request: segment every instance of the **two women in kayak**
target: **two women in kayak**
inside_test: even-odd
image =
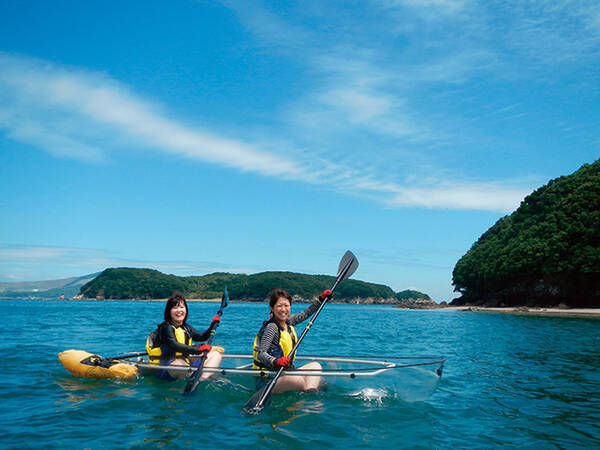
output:
[[[188,315],[187,303],[181,292],[176,292],[167,301],[164,313],[164,320],[148,338],[147,349],[151,362],[162,365],[183,366],[195,365],[190,356],[208,351],[203,367],[208,368],[218,368],[221,361],[221,354],[207,344],[199,345],[192,345],[192,341],[207,341],[215,324],[220,321],[218,314],[213,318],[210,327],[203,332],[199,332],[186,322]],[[298,339],[294,327],[312,316],[324,299],[331,296],[331,292],[328,288],[304,310],[296,314],[291,314],[292,297],[286,290],[274,289],[269,298],[270,318],[264,322],[255,338],[253,348],[253,368],[260,372],[277,370],[281,367],[291,370],[296,369],[293,364],[295,355],[291,352]],[[317,391],[323,382],[320,376],[294,376],[282,375],[277,381],[272,393],[280,393],[293,390],[302,391]],[[156,377],[167,380],[179,379],[189,376],[187,372],[163,370],[156,372]],[[297,368],[304,371],[320,371],[323,367],[317,362],[312,362]],[[200,379],[205,379],[211,376],[211,372],[203,371]]]

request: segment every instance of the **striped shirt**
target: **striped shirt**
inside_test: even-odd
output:
[[[280,337],[280,330],[278,324],[272,322],[268,322],[264,330],[262,336],[258,344],[258,360],[266,367],[274,367],[274,363],[276,359],[271,353],[277,348],[279,347]],[[295,326],[295,325],[304,321],[313,315],[318,308],[321,302],[319,298],[316,299],[303,311],[299,313],[291,315],[286,321],[287,325]]]

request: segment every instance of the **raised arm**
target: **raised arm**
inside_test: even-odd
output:
[[[294,326],[297,324],[302,322],[310,317],[315,313],[319,306],[322,300],[318,298],[312,302],[305,310],[299,313],[291,315],[287,321],[290,325]]]

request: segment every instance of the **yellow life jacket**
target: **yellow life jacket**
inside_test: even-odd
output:
[[[173,328],[176,340],[180,343],[186,345],[192,345],[192,339],[184,326],[176,326],[168,322],[162,322],[148,337],[146,343],[146,349],[149,356],[149,362],[152,364],[159,364],[163,356],[166,352],[163,351],[163,343],[160,342],[160,335],[159,331],[162,326],[170,326]],[[174,353],[174,358],[182,357],[184,355],[180,352]]]
[[[283,330],[277,322],[272,319],[265,322],[256,336],[253,345],[253,364],[252,368],[258,370],[267,369],[271,369],[264,366],[262,362],[258,358],[258,346],[267,324],[272,322],[277,325],[279,332],[279,342],[272,344],[268,351],[270,355],[276,358],[279,358],[283,356],[289,356],[292,363],[295,356],[290,354],[297,340],[297,336],[294,327],[288,324],[287,331]]]

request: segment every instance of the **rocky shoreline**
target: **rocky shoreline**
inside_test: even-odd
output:
[[[389,306],[394,308],[416,310],[436,310],[466,312],[477,312],[549,316],[600,318],[600,308],[580,308],[558,307],[551,308],[539,307],[518,306],[508,307],[488,307],[473,305],[468,305],[458,306],[448,305],[446,302],[436,303],[432,300],[418,299],[410,299],[399,302],[395,299],[356,298],[349,301],[329,301],[333,304],[347,304],[376,305]],[[127,301],[150,302],[163,302],[167,299],[124,299],[114,300],[108,299],[86,298],[82,296],[76,296],[72,298],[64,298],[59,300],[72,301]],[[187,302],[220,302],[222,298],[204,299],[187,298]],[[231,302],[250,303],[261,303],[261,301],[251,300],[231,300]],[[309,303],[311,300],[294,297],[294,303]],[[50,299],[37,298],[34,300],[57,300],[56,298]],[[16,300],[14,298],[6,299],[7,300]]]
[[[551,316],[564,317],[577,317],[600,318],[600,308],[554,308],[532,307],[523,306],[511,307],[492,307],[470,306],[446,306],[448,307],[438,308],[451,311],[472,312],[501,313],[505,314]]]
[[[417,299],[410,299],[393,306],[399,308],[421,310],[441,310],[465,312],[480,312],[510,314],[550,316],[600,318],[600,308],[572,308],[564,306],[554,307],[534,307],[524,306],[502,307],[490,307],[471,305],[455,306],[449,305],[445,302],[438,304],[431,300]]]
[[[435,303],[433,300],[427,299],[410,299],[406,299],[401,301],[397,304],[393,306],[397,308],[412,309],[426,310],[435,309],[440,309],[448,307],[445,301],[439,304]]]

